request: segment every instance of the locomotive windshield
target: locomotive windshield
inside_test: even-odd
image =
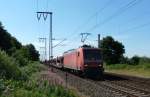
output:
[[[84,50],[84,59],[87,60],[96,61],[97,60],[101,60],[101,54],[100,50],[92,50],[88,49],[90,50]]]

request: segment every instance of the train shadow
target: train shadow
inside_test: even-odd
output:
[[[111,74],[105,73],[104,72],[103,76],[102,76],[98,79],[97,79],[93,77],[86,77],[86,79],[88,79],[96,81],[107,81],[105,80],[109,81],[107,80],[112,81],[116,81],[129,80],[120,76],[116,75],[109,73]],[[82,76],[82,78],[83,78],[83,77]]]
[[[108,73],[104,73],[104,80],[115,81],[127,80],[129,79],[124,78],[121,76],[119,76],[114,74]]]

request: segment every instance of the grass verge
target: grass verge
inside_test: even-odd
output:
[[[116,73],[120,74],[131,75],[140,77],[149,78],[150,78],[150,63],[146,63],[142,64],[136,65],[120,64],[114,64],[105,66],[105,71],[108,72]]]
[[[8,79],[10,80],[6,79],[0,79],[0,97],[77,97],[75,92],[71,90],[65,89],[64,87],[56,85],[54,86],[55,85],[50,85],[49,86],[48,81],[40,81],[39,78],[40,80],[40,75],[39,75],[41,71],[41,70],[45,69],[44,65],[41,64],[37,62],[33,62],[35,63],[30,63],[30,64],[26,66],[21,68],[24,72],[25,73],[29,76],[28,80],[18,80]]]

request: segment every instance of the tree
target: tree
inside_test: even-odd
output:
[[[35,49],[34,45],[30,44],[28,45],[27,45],[24,47],[28,50],[29,58],[28,56],[29,60],[35,61],[38,61],[39,59],[39,52]]]
[[[11,37],[11,42],[12,46],[16,48],[16,49],[20,49],[22,46],[22,45],[15,37]]]
[[[12,55],[12,53],[16,51],[16,50],[21,48],[22,46],[20,42],[14,37],[10,36],[12,35],[8,33],[7,30],[3,29],[5,28],[3,27],[1,21],[0,24],[0,49],[5,51],[8,53],[6,54]]]
[[[38,51],[36,51],[35,47],[31,44],[24,46],[22,46],[22,45],[16,38],[11,36],[12,35],[8,33],[7,30],[5,30],[1,22],[0,23],[0,49],[4,51],[6,51],[7,54],[11,56],[16,57],[16,59],[20,60],[20,62],[22,65],[26,65],[25,64],[24,60],[25,62],[27,58],[27,60],[38,61],[39,59],[39,55]]]
[[[140,57],[140,64],[150,63],[150,58],[145,56],[144,57]]]
[[[140,61],[140,57],[137,56],[133,56],[130,60],[130,64],[133,65],[138,65]]]
[[[103,54],[103,58],[107,65],[108,64],[113,64],[120,63],[120,58],[122,58],[122,57],[125,52],[125,50],[123,44],[119,42],[114,40],[111,36],[108,36],[104,38],[103,39],[101,42],[101,46]]]
[[[6,31],[2,25],[1,21],[0,23],[0,49],[7,51],[6,52],[12,47],[11,40],[11,35]]]
[[[129,64],[130,62],[130,58],[129,58],[126,56],[122,56],[120,59],[120,63],[123,64]]]
[[[36,51],[35,47],[31,44],[23,46],[22,47],[22,48],[15,51],[12,55],[18,62],[19,64],[19,66],[23,66],[27,65],[29,61],[38,61],[39,59],[39,55],[38,51]]]

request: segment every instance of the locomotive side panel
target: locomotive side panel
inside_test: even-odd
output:
[[[77,53],[78,52],[74,51],[66,54],[64,54],[64,67],[67,68],[76,70],[77,68]]]

